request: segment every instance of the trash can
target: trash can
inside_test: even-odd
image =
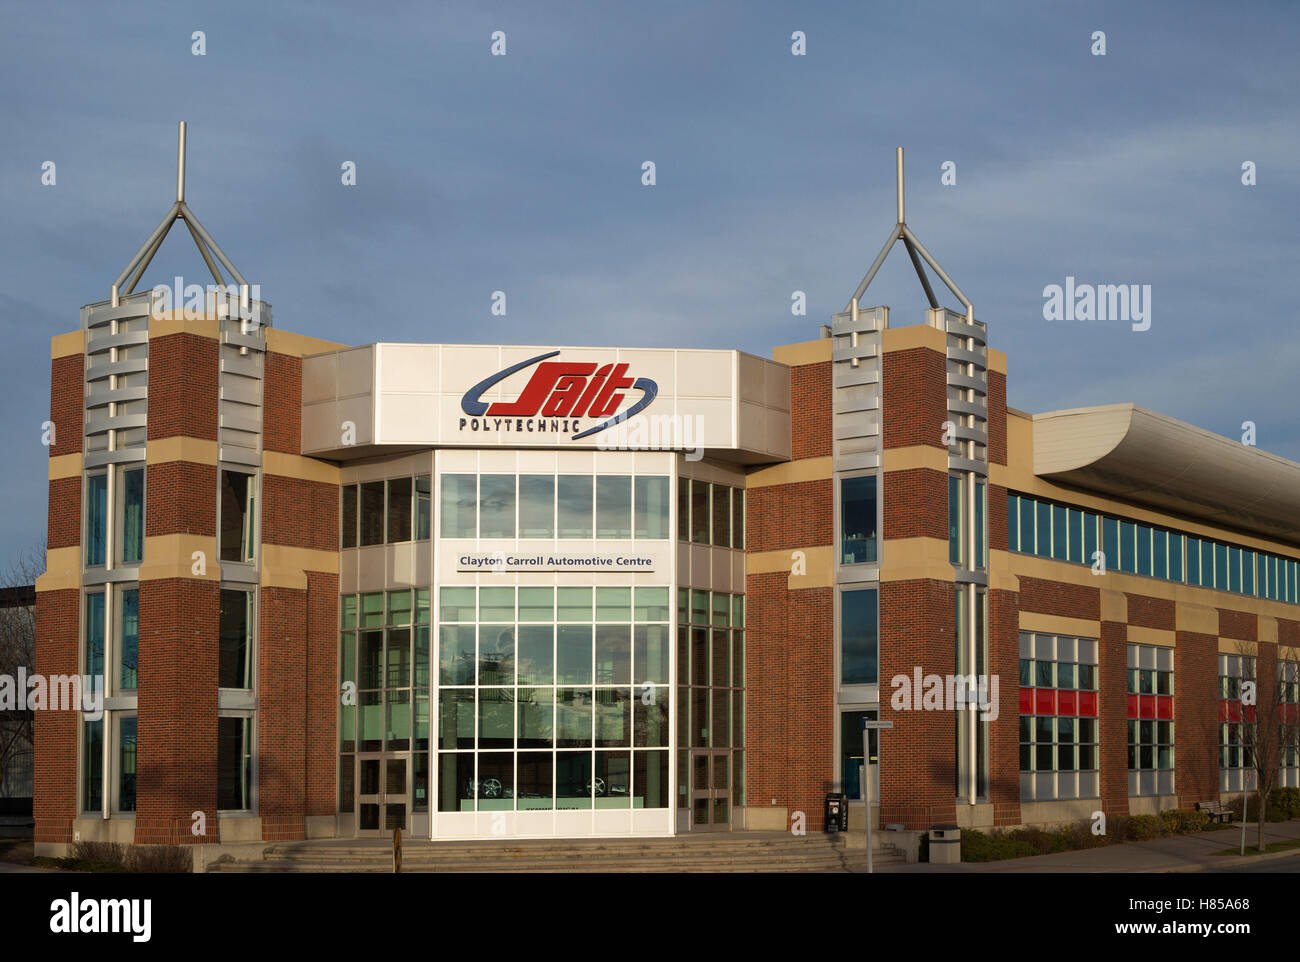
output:
[[[936,825],[929,831],[929,862],[936,864],[956,864],[961,862],[960,830],[957,825]]]
[[[847,831],[847,807],[845,803],[845,795],[841,793],[827,793],[825,797],[824,810],[824,831],[831,834]]]

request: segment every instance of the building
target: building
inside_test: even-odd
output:
[[[821,829],[824,793],[844,789],[860,825],[863,761],[880,823],[1010,826],[1189,806],[1248,788],[1241,681],[1283,678],[1281,720],[1295,722],[1300,634],[1300,465],[1128,404],[1031,415],[1006,407],[1007,363],[966,299],[903,224],[900,157],[899,223],[848,307],[815,339],[776,348],[770,360],[735,351],[379,343],[349,347],[283,331],[180,199],[103,301],[83,308],[81,328],[52,338],[49,554],[38,588],[38,672],[106,675],[104,719],[38,712],[35,815],[38,849],[57,853],[74,839],[222,843],[410,832],[423,837],[645,835],[693,831]],[[132,290],[174,219],[185,219],[220,286],[219,261],[238,283],[196,296],[191,317]],[[933,307],[905,322],[859,300],[895,241],[906,244]],[[975,675],[988,682],[980,712],[953,706],[946,678]],[[937,306],[921,257],[967,307],[963,315]],[[1274,758],[1284,784],[1298,784],[1294,725]],[[863,718],[894,722],[864,752]]]

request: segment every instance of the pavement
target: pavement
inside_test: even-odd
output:
[[[877,871],[884,873],[1147,873],[1221,871],[1300,871],[1300,849],[1253,855],[1248,854],[1257,843],[1257,823],[1248,823],[1246,830],[1246,857],[1212,854],[1227,849],[1240,850],[1241,823],[1234,823],[1230,828],[1190,835],[1111,845],[1090,849],[990,862],[943,865],[926,863],[882,865]],[[1300,839],[1300,820],[1265,824],[1265,843]]]

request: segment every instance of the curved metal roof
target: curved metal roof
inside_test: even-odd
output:
[[[1034,474],[1053,481],[1101,493],[1166,512],[1188,516],[1221,526],[1300,544],[1300,464],[1130,403],[1035,414],[1033,418]]]

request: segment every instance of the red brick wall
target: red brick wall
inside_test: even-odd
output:
[[[1148,628],[1171,631],[1175,629],[1175,604],[1173,600],[1155,598],[1136,594],[1126,593],[1127,605],[1127,624]]]
[[[891,681],[897,674],[913,678],[914,668],[920,666],[923,674],[949,675],[955,672],[954,584],[945,582],[918,580],[880,584],[880,718],[893,721],[895,727],[882,736],[880,755],[881,823],[900,823],[909,829],[927,829],[936,824],[954,822],[956,813],[955,756],[956,720],[954,711],[893,710]]]
[[[998,677],[998,716],[989,722],[989,797],[994,806],[995,825],[1020,824],[1019,751],[1019,700],[1018,696],[1019,654],[1019,631],[1015,592],[988,590],[989,674]]]
[[[148,440],[177,436],[183,436],[216,441],[219,386],[218,340],[187,333],[179,333],[151,339],[149,346],[149,405],[147,434]]]
[[[1300,645],[1300,621],[1278,618],[1277,622],[1278,630],[1278,644],[1294,647]]]
[[[1176,635],[1175,662],[1175,785],[1182,808],[1193,808],[1196,802],[1219,798],[1218,669],[1218,639],[1212,635],[1178,631]]]
[[[78,731],[78,713],[69,711],[35,711],[34,716],[34,838],[36,842],[65,843],[72,841],[72,820],[77,813]],[[71,588],[37,593],[36,606],[36,648],[33,670],[43,676],[80,674],[79,589]]]
[[[338,574],[307,572],[307,653],[306,657],[307,741],[307,815],[333,815],[337,809],[337,775],[338,753],[337,712],[340,699],[338,663]]]
[[[988,542],[990,550],[1009,551],[1007,488],[989,483],[987,496],[988,506]]]
[[[1229,609],[1219,608],[1219,635],[1224,638],[1254,641],[1258,640],[1257,629],[1258,620],[1256,615]]]
[[[1081,585],[1077,585],[1022,576],[1019,580],[1019,610],[1059,616],[1091,620],[1100,620],[1100,589]]]
[[[219,841],[217,785],[218,648],[219,585],[215,582],[190,579],[164,579],[141,582],[139,597],[139,666],[136,842],[182,844]],[[197,811],[205,812],[207,834],[199,838],[191,834],[191,814]]]
[[[774,805],[806,814],[805,827],[811,832],[823,829],[823,794],[832,789],[835,769],[834,727],[838,722],[834,703],[833,620],[834,588],[787,589],[787,572],[777,572],[747,576],[746,689],[746,798],[748,807],[762,808]]]
[[[265,357],[263,390],[264,394],[263,415],[263,442],[265,450],[291,454],[301,454],[301,380],[302,358],[268,351]]]
[[[1107,621],[1101,623],[1098,650],[1099,663],[1098,668],[1098,724],[1101,806],[1107,817],[1127,816],[1129,812],[1127,737],[1127,632],[1124,623]]]
[[[884,449],[921,444],[943,448],[943,423],[948,420],[945,354],[926,348],[905,349],[882,354],[882,441]]]
[[[282,545],[337,552],[339,541],[339,489],[337,485],[292,478],[265,473],[262,479],[262,542],[269,544]]]
[[[84,374],[84,354],[79,354],[53,359],[51,363],[51,392],[50,419],[54,424],[55,444],[50,445],[49,457],[83,453]]]
[[[305,728],[308,679],[306,652],[306,591],[263,586],[260,593],[259,698],[258,760],[259,798],[264,840],[302,839],[305,835],[307,745]]]
[[[1007,464],[1007,426],[1006,375],[989,369],[987,373],[988,394],[986,399],[988,410],[988,447],[987,456],[990,463],[1003,465]]]
[[[887,539],[925,537],[948,541],[947,521],[948,497],[947,474],[927,467],[885,472],[882,483],[883,509],[882,536]]]
[[[212,537],[216,535],[217,513],[217,466],[180,461],[148,464],[146,482],[147,489],[146,536],[151,537],[174,534],[188,534]]]
[[[750,488],[746,490],[746,546],[749,551],[792,550],[832,544],[834,535],[833,480],[828,479]]]
[[[82,477],[78,475],[73,477],[49,480],[47,532],[47,548],[52,549],[79,545],[81,540]]]
[[[832,455],[832,361],[793,366],[790,370],[791,386],[791,428],[792,460]]]

